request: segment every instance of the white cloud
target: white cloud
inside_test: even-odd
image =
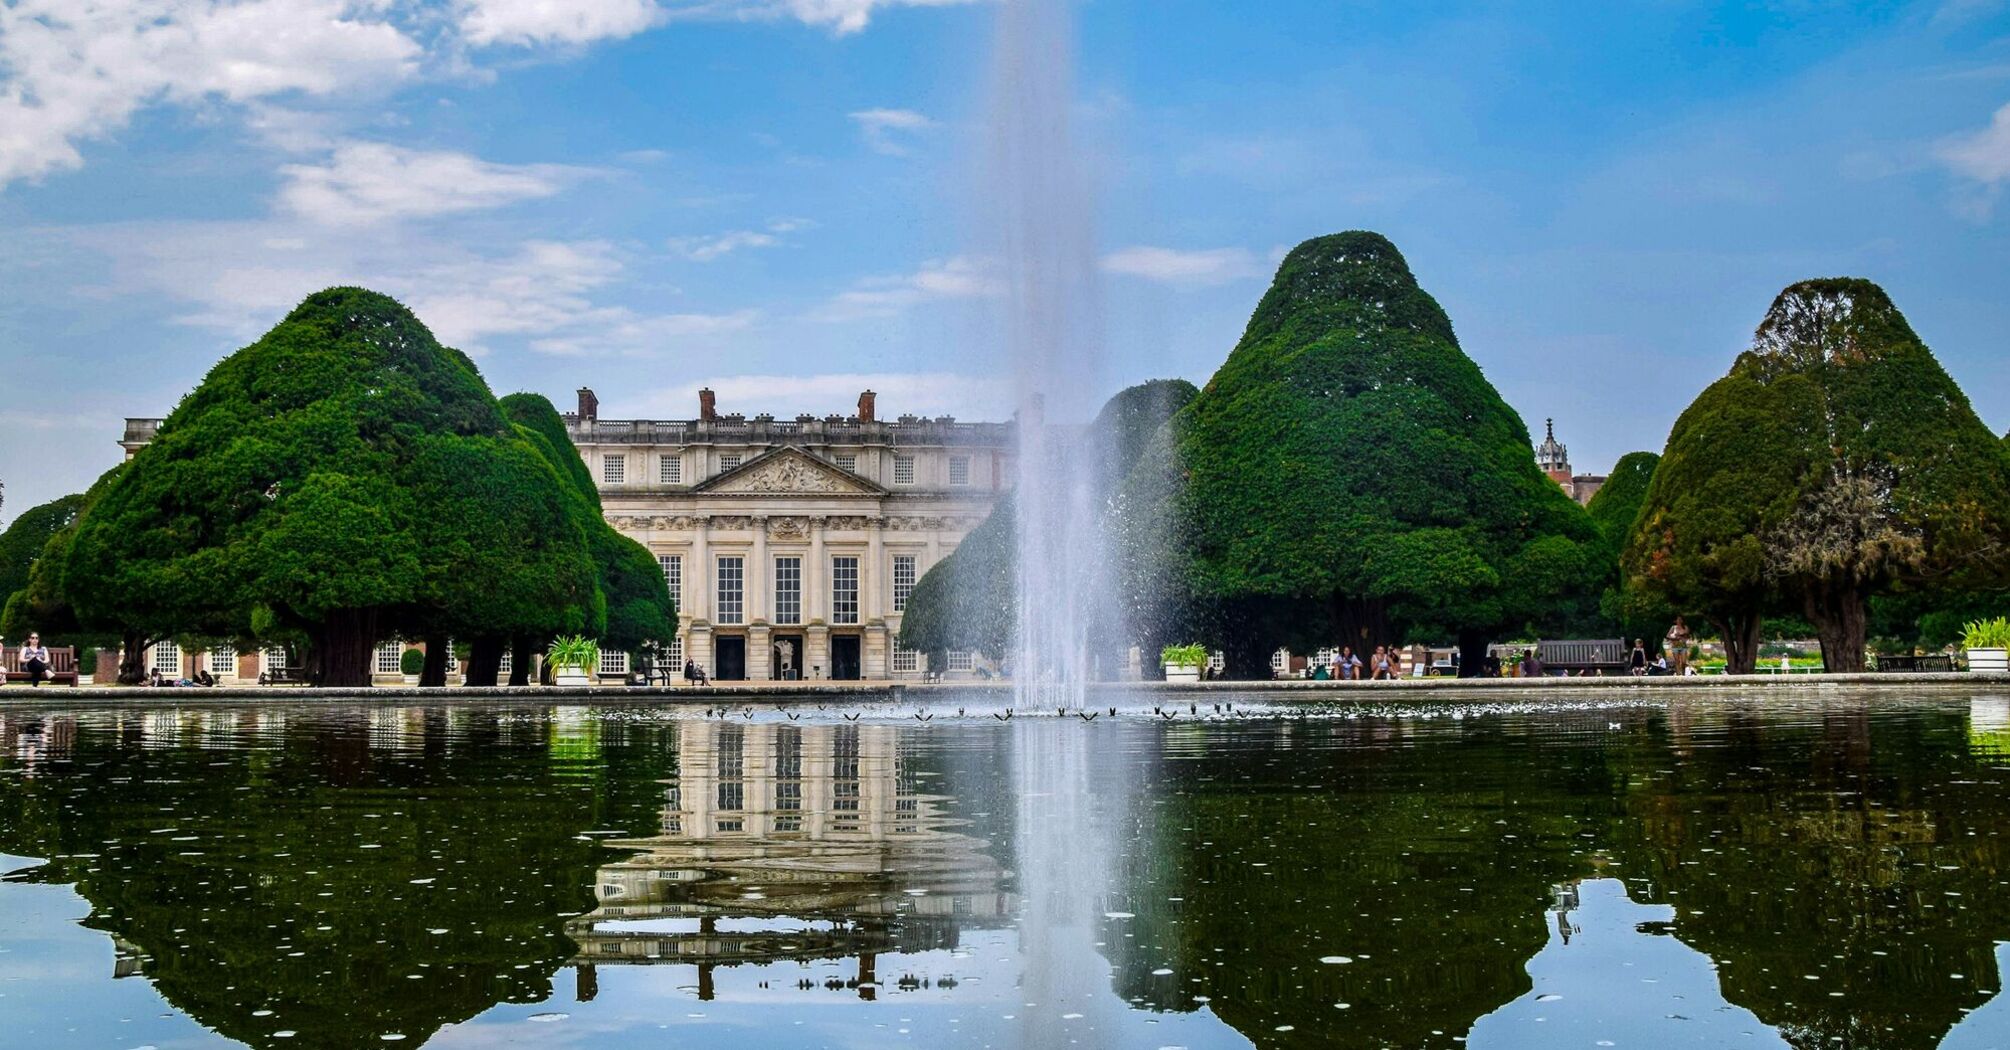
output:
[[[2010,103],[1996,111],[1989,126],[1971,134],[1955,138],[1942,145],[1938,152],[1940,159],[1958,175],[1991,186],[2010,179]]]
[[[577,45],[604,39],[622,39],[642,32],[660,23],[667,15],[653,0],[460,0],[459,23],[463,36],[473,45],[510,44],[529,46],[554,44]]]
[[[903,156],[909,152],[907,139],[935,128],[935,121],[914,110],[877,108],[849,113],[849,118],[858,124],[862,137],[871,149],[888,155]]]
[[[1012,412],[1014,400],[1011,384],[1006,379],[941,372],[722,375],[646,394],[636,403],[603,411],[604,415],[627,413],[656,418],[687,418],[695,414],[699,388],[714,389],[721,412],[751,415],[767,412],[787,420],[805,412],[819,416],[854,412],[859,393],[870,388],[877,393],[878,416],[883,419],[909,413],[922,416],[952,415],[968,419],[1003,420]]]
[[[813,227],[815,223],[802,219],[784,218],[770,221],[763,230],[745,230],[731,231],[715,235],[673,238],[667,243],[671,250],[691,261],[710,262],[738,250],[772,247],[782,243],[781,235]]]
[[[837,322],[892,316],[925,302],[942,300],[996,297],[1003,294],[1004,286],[989,264],[972,257],[961,256],[926,263],[913,274],[871,277],[835,297],[811,314],[813,320]]]
[[[968,5],[979,0],[684,0],[668,8],[670,16],[680,18],[729,18],[747,20],[793,18],[809,25],[825,28],[840,36],[865,30],[875,12],[896,7],[943,7]]]
[[[1264,277],[1267,269],[1254,253],[1242,248],[1229,248],[1206,250],[1183,250],[1146,246],[1136,246],[1112,252],[1101,259],[1101,267],[1105,272],[1184,286],[1211,286]]]
[[[412,75],[422,54],[419,44],[384,19],[382,7],[331,0],[13,0],[0,10],[0,185],[81,165],[80,143],[119,130],[141,107],[161,101],[188,105],[212,98],[239,104],[291,93],[325,96],[347,91],[378,90]]]
[[[279,170],[287,180],[278,200],[285,209],[319,224],[336,225],[428,216],[488,208],[557,194],[567,179],[584,173],[583,169],[548,164],[515,166],[491,163],[463,153],[411,150],[380,143],[351,141],[338,145],[325,164],[287,164]]]

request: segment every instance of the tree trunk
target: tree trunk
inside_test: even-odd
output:
[[[507,645],[506,639],[499,636],[480,636],[471,642],[469,655],[465,666],[464,685],[472,687],[495,687],[498,683],[501,661]]]
[[[1457,636],[1460,658],[1459,678],[1477,678],[1483,674],[1484,661],[1490,642],[1489,632],[1473,628],[1461,629]]]
[[[424,637],[424,659],[418,683],[419,687],[440,688],[446,686],[447,666],[451,651],[451,641],[445,635],[429,634]]]
[[[1371,653],[1377,644],[1393,644],[1395,634],[1388,619],[1386,602],[1376,599],[1361,599],[1339,595],[1333,599],[1333,613],[1340,645],[1353,647],[1357,655]]]
[[[135,686],[149,684],[150,678],[147,663],[147,654],[152,640],[140,632],[129,630],[122,633],[122,646],[117,675],[117,683],[122,686]]]
[[[332,612],[317,628],[310,632],[309,651],[310,680],[315,686],[338,687],[367,687],[371,685],[373,648],[376,642],[376,612],[372,609],[350,609]]]
[[[1756,667],[1764,616],[1754,612],[1739,612],[1711,618],[1723,637],[1726,653],[1726,674],[1745,675],[1753,673]]]
[[[1805,598],[1805,610],[1810,621],[1817,629],[1826,673],[1861,673],[1866,669],[1865,648],[1867,629],[1867,599],[1860,589],[1844,584],[1818,584],[1811,586]]]
[[[530,671],[535,661],[537,648],[535,640],[529,636],[518,636],[512,640],[512,670],[508,685],[513,686],[527,686],[530,682]]]

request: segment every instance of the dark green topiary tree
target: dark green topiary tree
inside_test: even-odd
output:
[[[219,363],[81,518],[64,573],[66,587],[82,618],[109,617],[156,636],[263,637],[298,631],[308,639],[307,670],[323,685],[368,685],[372,644],[387,634],[423,637],[560,620],[584,624],[598,592],[583,528],[566,501],[571,488],[508,422],[467,357],[440,345],[409,310],[385,296],[352,287],[314,293],[262,338]]]
[[[0,608],[17,592],[27,587],[34,567],[51,538],[73,525],[85,496],[77,492],[35,507],[19,515],[0,537]]]
[[[93,647],[120,647],[126,655],[118,673],[119,684],[138,685],[145,679],[145,649],[166,633],[150,633],[122,617],[100,615],[89,620],[81,619],[64,582],[70,552],[82,517],[128,465],[122,464],[100,476],[79,499],[70,524],[52,534],[33,563],[26,582],[8,598],[0,616],[0,635],[19,637],[31,630],[41,631],[45,642],[55,641],[93,651]]]
[[[1674,614],[1658,596],[1629,587],[1620,568],[1621,559],[1661,458],[1652,452],[1634,452],[1623,456],[1585,509],[1601,533],[1596,562],[1605,580],[1598,597],[1598,613],[1605,630],[1615,630],[1626,639],[1640,638],[1648,641],[1650,649],[1671,625]]]
[[[1490,633],[1545,619],[1558,603],[1595,591],[1597,530],[1581,508],[1536,468],[1526,426],[1461,351],[1445,312],[1418,284],[1393,244],[1376,233],[1350,232],[1307,241],[1288,255],[1232,355],[1139,466],[1122,496],[1132,544],[1133,589],[1159,605],[1170,634],[1183,630],[1226,650],[1231,676],[1261,675],[1271,649],[1457,637],[1467,653],[1480,652]],[[1159,541],[1137,541],[1159,521],[1167,525]]]
[[[1860,278],[1805,281],[1783,290],[1760,325],[1751,348],[1678,419],[1627,552],[1626,569],[1632,581],[1665,597],[1676,609],[1703,613],[1724,628],[1734,671],[1750,671],[1760,615],[1772,608],[1799,610],[1815,626],[1829,671],[1855,671],[1864,668],[1869,600],[1874,595],[1909,589],[1956,596],[2001,584],[2010,568],[2010,457],[1880,287]]]
[[[901,621],[900,646],[929,655],[933,664],[949,649],[972,650],[998,655],[1013,648],[1017,617],[1016,578],[1018,538],[1014,502],[1009,495],[999,501],[988,518],[967,536],[957,550],[924,573],[911,593]],[[1194,386],[1183,379],[1146,381],[1119,392],[1105,404],[1085,434],[1086,452],[1072,460],[1080,467],[1095,470],[1104,490],[1113,489],[1132,468],[1159,429],[1198,393]],[[1106,653],[1129,638],[1120,625],[1105,624],[1091,645]]]

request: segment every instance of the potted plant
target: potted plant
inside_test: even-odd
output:
[[[421,650],[414,648],[406,648],[401,655],[400,662],[400,671],[405,685],[416,685],[424,669],[424,654]]]
[[[554,684],[560,686],[585,686],[591,683],[589,668],[598,666],[599,652],[596,641],[580,636],[556,638],[547,651],[547,660],[552,666]]]
[[[1208,662],[1209,655],[1205,647],[1199,644],[1169,645],[1162,649],[1161,658],[1166,682],[1196,682],[1200,680],[1202,667]]]
[[[1969,671],[1979,673],[2010,673],[2010,618],[1999,617],[1992,620],[1979,620],[1965,625],[1963,642],[1967,652]]]

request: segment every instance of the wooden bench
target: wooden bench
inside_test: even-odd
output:
[[[53,684],[66,684],[74,687],[78,685],[79,679],[76,661],[76,650],[72,647],[48,647],[49,659],[44,681]],[[9,645],[4,656],[4,673],[0,678],[7,683],[28,683],[30,675],[22,666],[19,647]]]
[[[1546,675],[1563,672],[1580,673],[1599,671],[1608,674],[1626,674],[1632,647],[1622,639],[1584,640],[1543,641],[1538,643],[1537,654]],[[1495,644],[1489,647],[1490,652],[1500,657],[1505,665],[1521,647]]]
[[[1953,672],[1953,658],[1946,654],[1933,654],[1931,655],[1902,655],[1882,656],[1876,657],[1876,671],[1883,673]]]
[[[304,686],[309,684],[303,668],[289,667],[262,670],[258,677],[258,685],[265,686],[298,685]]]

